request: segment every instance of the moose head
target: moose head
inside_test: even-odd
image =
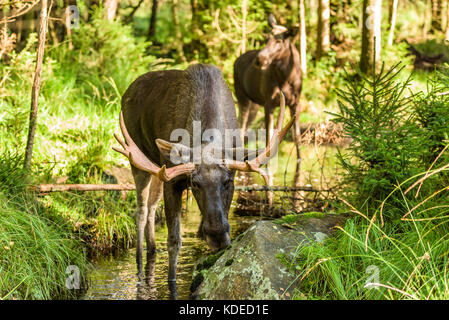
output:
[[[199,234],[208,244],[212,251],[223,248],[230,244],[230,227],[228,221],[228,217],[234,190],[234,178],[236,170],[260,173],[267,183],[268,181],[267,173],[261,166],[268,163],[270,159],[276,155],[278,146],[293,123],[294,118],[282,129],[282,124],[285,111],[285,99],[281,91],[281,108],[274,133],[267,147],[256,156],[251,152],[242,148],[214,148],[213,142],[208,144],[202,149],[199,161],[190,162],[191,158],[195,159],[195,148],[191,148],[183,144],[170,142],[160,139],[156,139],[156,144],[162,156],[171,162],[179,164],[169,168],[165,166],[159,167],[155,164],[143,153],[132,139],[126,128],[122,113],[120,113],[120,125],[125,141],[115,134],[118,142],[122,145],[123,149],[113,148],[127,157],[132,165],[141,170],[149,173],[165,183],[187,175],[190,181],[193,194],[197,202],[202,215],[202,220],[199,230]],[[249,154],[253,154],[253,159],[244,160]]]
[[[286,27],[278,24],[273,14],[268,15],[268,23],[271,28],[267,44],[262,50],[260,50],[255,61],[256,66],[262,69],[267,69],[270,64],[283,60],[285,56],[289,54],[291,41],[289,39],[297,33],[297,29],[289,29]]]

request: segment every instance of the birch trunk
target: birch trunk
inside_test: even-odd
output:
[[[317,62],[329,49],[330,43],[330,5],[329,0],[319,0],[318,5],[318,25],[317,30],[318,28],[316,59]]]
[[[300,55],[301,67],[303,75],[304,77],[307,73],[307,58],[306,53],[307,49],[306,36],[306,30],[305,11],[304,0],[299,0],[299,17],[300,39]]]
[[[360,70],[366,74],[370,74],[375,68],[375,62],[378,64],[381,50],[381,12],[382,0],[364,0],[363,5],[363,15],[362,38],[362,48],[360,62]]]
[[[42,68],[44,53],[48,20],[48,0],[42,0],[41,3],[42,7],[41,7],[39,27],[38,47],[35,72],[33,84],[32,88],[30,116],[28,136],[27,141],[25,152],[25,158],[24,165],[25,169],[30,169],[31,165],[32,156],[34,143],[35,133],[37,123],[38,101],[40,91],[41,81]]]
[[[106,16],[107,20],[111,21],[115,19],[117,9],[119,0],[106,0],[105,2]]]
[[[389,25],[390,25],[389,29],[388,46],[390,46],[393,44],[394,36],[394,31],[396,22],[397,10],[398,4],[398,0],[390,0],[389,17]]]

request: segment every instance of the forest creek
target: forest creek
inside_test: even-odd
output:
[[[125,300],[256,300],[356,300],[447,300],[449,296],[449,212],[447,203],[449,180],[449,0],[270,0],[0,0],[0,300]]]

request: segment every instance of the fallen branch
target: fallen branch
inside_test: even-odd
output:
[[[258,185],[254,186],[235,186],[235,190],[238,191],[272,191],[291,192],[296,191],[315,192],[329,192],[332,190],[316,189],[311,187],[301,186],[295,187],[277,186],[273,186]]]
[[[41,193],[57,192],[74,191],[130,191],[135,190],[135,185],[130,183],[128,184],[41,184],[35,187],[35,190]],[[235,186],[235,191],[275,191],[290,192],[294,191],[317,192],[331,192],[331,190],[317,189],[310,187],[303,186],[297,187],[272,186],[270,187],[268,186],[257,185],[253,186]]]
[[[130,191],[135,190],[135,184],[43,184],[36,186],[36,191],[43,193],[53,192],[76,191]]]

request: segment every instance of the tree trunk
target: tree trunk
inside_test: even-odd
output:
[[[69,51],[73,49],[72,36],[72,31],[71,33],[72,28],[78,28],[79,26],[79,21],[77,21],[79,12],[76,11],[76,6],[72,4],[71,4],[65,8],[65,23],[66,33]]]
[[[442,16],[442,0],[431,0],[431,13],[432,11],[431,18],[431,28],[432,32],[438,31],[442,31],[442,22],[441,24]]]
[[[241,24],[242,36],[240,50],[240,54],[242,54],[246,52],[247,32],[247,25],[248,5],[248,0],[243,0],[242,5],[242,26]]]
[[[303,75],[304,77],[307,73],[307,62],[306,49],[307,45],[306,38],[306,28],[305,11],[304,0],[298,0],[299,10],[299,25],[300,31],[299,29],[300,35],[300,55],[301,67]]]
[[[317,42],[316,61],[318,61],[324,53],[325,54],[329,49],[330,43],[330,7],[329,0],[318,0],[318,25],[317,30],[318,28]]]
[[[179,25],[178,10],[178,0],[172,0],[171,3],[171,9],[173,21],[173,24],[175,32],[175,47],[179,57],[180,58],[182,62],[186,62],[186,59],[184,55],[183,49],[183,45],[182,33]]]
[[[378,64],[381,50],[381,8],[382,0],[364,0],[363,5],[363,15],[362,38],[362,48],[360,62],[360,71],[366,74],[370,74],[375,68],[375,62]]]
[[[154,38],[156,31],[157,16],[158,4],[158,0],[153,0],[152,3],[152,10],[150,20],[149,30],[148,35],[148,39],[150,39],[150,40]]]
[[[25,152],[25,158],[24,165],[25,169],[30,169],[34,143],[35,131],[37,122],[38,102],[39,95],[41,83],[41,77],[44,52],[47,28],[48,18],[48,9],[47,11],[48,4],[47,0],[41,0],[41,9],[39,27],[38,49],[37,54],[36,65],[34,79],[32,88],[31,105],[29,127],[27,142]]]
[[[117,9],[119,0],[105,0],[106,18],[107,20],[111,21],[115,19]]]
[[[197,36],[198,36],[199,27],[198,14],[198,0],[190,0],[191,10],[192,17],[191,20],[191,31],[193,35],[193,39],[194,38]]]
[[[432,11],[431,4],[431,0],[425,0],[424,3],[424,10],[423,15],[424,15],[423,19],[422,30],[422,37],[423,39],[427,39],[428,33],[430,29]]]
[[[389,7],[389,29],[388,46],[391,46],[393,43],[394,35],[394,31],[396,22],[397,10],[398,4],[398,0],[390,0]]]
[[[446,22],[445,37],[445,41],[449,41],[449,1],[447,1],[446,4],[447,4],[446,7]]]

